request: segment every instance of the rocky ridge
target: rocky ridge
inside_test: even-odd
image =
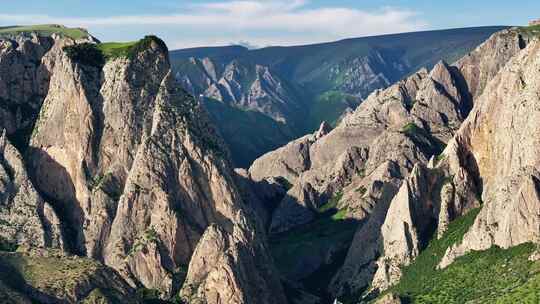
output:
[[[424,66],[431,68],[441,59],[453,61],[469,52],[493,33],[503,28],[475,28],[412,33],[349,39],[328,43],[289,47],[270,47],[251,50],[238,46],[188,49],[173,51],[171,56],[175,75],[190,93],[203,96],[217,122],[228,145],[236,152],[233,156],[236,165],[246,168],[259,156],[309,132],[313,132],[323,120],[334,126],[341,120],[343,113],[352,111],[375,90],[387,87]],[[254,125],[263,130],[256,133],[252,132]],[[236,145],[241,145],[244,149],[237,149]],[[252,119],[254,113],[258,114],[256,119]],[[219,119],[224,116],[229,119]]]
[[[482,208],[470,229],[447,250],[437,266],[442,270],[463,254],[496,246],[506,248],[538,240],[539,206],[536,140],[537,122],[539,42],[519,29],[502,30],[452,66],[441,60],[431,71],[422,69],[385,90],[376,91],[332,130],[324,122],[318,130],[258,159],[249,170],[232,170],[229,153],[200,102],[178,87],[170,69],[167,47],[156,37],[146,37],[120,55],[101,57],[100,45],[89,39],[79,41],[60,35],[51,35],[49,48],[30,60],[16,39],[30,41],[29,48],[42,48],[37,35],[6,39],[4,57],[18,57],[35,77],[14,78],[4,83],[6,88],[24,88],[25,100],[38,110],[28,116],[21,114],[26,105],[10,106],[20,100],[13,95],[2,113],[7,117],[0,141],[0,267],[16,277],[0,276],[0,294],[20,304],[38,300],[53,303],[140,301],[135,292],[154,290],[159,297],[193,303],[287,303],[317,302],[317,298],[303,291],[320,272],[326,274],[322,298],[365,295],[372,297],[400,282],[403,268],[413,263],[433,238],[443,238],[452,221],[473,209]],[[302,268],[290,264],[294,277],[281,278],[273,265],[274,242],[290,233],[303,242],[299,227],[312,222],[313,233],[326,237],[335,232],[332,221],[344,221],[357,227],[353,240],[329,242],[304,259]],[[391,293],[380,299],[380,303],[400,303],[399,295]],[[271,243],[266,240],[264,229],[270,231]],[[37,94],[34,87],[47,88]],[[50,273],[48,266],[61,271]]]

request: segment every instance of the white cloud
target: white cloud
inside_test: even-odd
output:
[[[150,27],[160,35],[160,29],[169,28],[169,32],[175,28],[189,31],[193,35],[185,41],[192,40],[207,41],[213,45],[226,41],[244,40],[257,45],[282,44],[293,44],[309,42],[315,42],[370,35],[412,31],[427,28],[427,23],[422,20],[416,12],[406,9],[386,7],[370,11],[352,8],[331,6],[319,8],[311,8],[307,0],[268,0],[264,1],[248,0],[236,0],[189,5],[182,14],[152,15],[113,16],[90,18],[77,18],[55,17],[44,15],[22,15],[0,14],[0,24],[32,24],[57,23],[69,26],[81,26],[91,29],[98,28],[105,33],[107,29],[112,30],[116,27]],[[173,34],[164,34],[166,40],[174,46],[182,40],[182,33],[179,29],[175,38]],[[192,37],[199,32],[200,40]],[[306,38],[312,39],[306,42]]]

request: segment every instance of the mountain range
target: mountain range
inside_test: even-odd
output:
[[[451,63],[465,55],[494,33],[505,27],[481,27],[398,34],[350,39],[328,43],[288,47],[270,47],[252,50],[239,46],[200,48],[171,51],[171,64],[176,77],[187,91],[197,96],[203,95],[208,109],[233,154],[233,160],[237,166],[246,167],[257,157],[307,133],[314,132],[323,120],[334,127],[345,112],[352,111],[375,90],[385,88],[422,67],[431,68],[441,59]]]
[[[85,30],[55,25],[0,27],[0,303],[126,303],[253,304],[365,303],[388,304],[417,303],[538,303],[540,279],[540,144],[540,26],[500,28],[457,58],[439,58],[426,68],[420,65],[371,93],[346,93],[362,100],[333,123],[318,121],[315,129],[257,157],[250,165],[240,169],[233,160],[235,153],[220,124],[234,121],[217,119],[218,107],[254,114],[243,121],[256,136],[261,116],[289,127],[296,126],[283,103],[258,98],[256,102],[269,112],[248,111],[235,101],[204,97],[211,92],[223,95],[241,81],[255,78],[252,88],[274,81],[281,92],[305,94],[300,84],[287,84],[273,72],[273,64],[244,65],[245,69],[231,57],[228,75],[245,77],[235,81],[211,83],[201,99],[189,75],[220,70],[211,52],[252,53],[238,47],[198,49],[201,59],[189,55],[183,59],[184,73],[162,39],[151,35],[134,42],[101,42]],[[351,79],[352,88],[365,87],[365,77]]]

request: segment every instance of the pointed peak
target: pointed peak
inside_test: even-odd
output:
[[[430,74],[432,77],[436,77],[437,75],[441,75],[442,73],[447,74],[451,73],[449,71],[450,67],[444,60],[440,60],[433,68],[430,73]]]

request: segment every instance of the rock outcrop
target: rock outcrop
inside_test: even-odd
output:
[[[217,226],[213,225],[207,229],[197,247],[190,263],[186,281],[180,295],[189,303],[195,304],[200,303],[216,304],[221,303],[284,303],[288,302],[282,294],[269,292],[271,290],[280,290],[281,286],[274,269],[262,261],[269,260],[268,251],[255,235],[243,222],[238,225],[235,225],[230,233]],[[260,271],[253,272],[254,267]]]
[[[43,101],[47,93],[49,77],[47,68],[42,60],[44,56],[53,46],[57,37],[43,37],[33,34],[13,37],[12,39],[0,38],[0,129],[6,129],[8,135],[20,149],[26,145]]]
[[[396,261],[379,268],[380,287],[387,287],[399,278],[399,268],[411,261],[421,249],[426,238],[434,233],[442,235],[448,222],[479,204],[476,193],[474,169],[452,171],[453,163],[446,163],[446,167],[434,168],[439,158],[434,158],[454,136],[487,84],[509,60],[524,47],[522,43],[527,43],[517,29],[497,33],[471,53],[452,65],[440,61],[430,72],[424,69],[385,90],[373,92],[353,113],[346,116],[336,128],[318,139],[310,134],[256,160],[250,170],[252,178],[259,180],[270,177],[285,177],[293,185],[271,216],[270,233],[281,233],[313,220],[319,207],[339,192],[344,195],[336,207],[361,223],[343,266],[332,282],[330,290],[335,295],[357,291],[370,283],[378,267],[374,263],[383,252],[388,252],[387,261]],[[416,236],[414,242],[410,242],[411,231],[401,231],[406,247],[391,250],[388,236],[383,238],[384,233],[398,237],[394,231],[398,222],[407,222],[399,217],[407,214],[412,222],[408,223]],[[423,187],[438,187],[435,193],[426,195],[434,189],[424,188],[424,192],[419,193],[422,183],[413,182],[421,177],[418,172],[402,187],[402,181],[408,177],[416,163],[427,164],[432,159],[427,175],[431,184]],[[415,210],[407,213],[399,212],[399,204]],[[414,185],[413,190],[402,189],[399,196],[398,188]],[[426,222],[420,225],[417,219],[425,217]],[[435,231],[428,230],[438,226]]]
[[[385,163],[390,162],[395,166],[384,172],[377,171],[377,175],[389,175],[406,177],[417,162],[427,163],[431,156],[440,152],[444,142],[449,140],[460,124],[469,106],[466,102],[465,89],[458,85],[458,80],[446,63],[440,61],[429,75],[425,69],[385,90],[375,92],[353,113],[347,117],[332,131],[315,141],[304,142],[312,138],[308,136],[298,140],[257,160],[250,169],[252,176],[283,176],[292,180],[293,186],[274,214],[273,231],[282,232],[311,220],[313,211],[336,193],[343,190],[372,189],[377,179],[369,176]],[[348,208],[352,210],[371,209],[374,202],[366,203],[354,199],[354,195],[345,192],[345,198],[350,201],[340,203],[340,208]],[[297,151],[301,148],[309,151],[291,156],[291,151]],[[357,189],[345,188],[351,184],[358,185]],[[293,179],[290,172],[302,173]],[[359,220],[363,218],[360,211],[350,213],[360,215]],[[387,149],[387,147],[400,147],[396,149]],[[298,155],[303,155],[299,162]],[[400,181],[395,186],[399,187]]]
[[[177,78],[185,89],[197,95],[201,94],[207,97],[242,108],[262,113],[281,123],[297,124],[293,116],[301,110],[301,104],[296,96],[296,92],[283,80],[271,72],[268,66],[256,64],[252,65],[235,60],[225,65],[215,62],[209,57],[201,59],[191,57],[186,65],[194,65],[191,69],[182,70],[178,71]]]
[[[266,299],[264,303],[286,303],[280,281],[267,250],[261,225],[244,193],[237,188],[237,180],[231,168],[228,152],[199,102],[180,88],[171,75],[167,46],[156,37],[149,36],[129,47],[124,54],[105,57],[91,40],[79,41],[59,35],[53,36],[50,48],[42,55],[40,68],[47,72],[48,78],[40,83],[45,87],[42,103],[36,104],[39,114],[32,124],[33,131],[23,159],[3,135],[1,141],[1,236],[17,244],[37,247],[59,247],[69,253],[98,260],[115,269],[132,288],[145,288],[158,290],[162,298],[172,298],[179,290],[191,259],[196,261],[208,253],[198,250],[198,256],[192,257],[205,230],[212,225],[230,240],[230,252],[237,252],[234,261],[223,262],[233,273],[222,267],[211,270],[212,275],[235,280],[236,286],[228,285],[228,280],[209,283],[203,293],[197,292],[197,298],[212,304],[214,294],[225,290],[238,296],[236,303],[253,303],[260,297]],[[189,281],[198,284],[202,284],[195,262]],[[7,83],[8,92],[16,88],[17,81]],[[79,302],[83,298],[71,296],[64,301]],[[29,179],[24,168],[29,167]],[[225,256],[230,253],[217,252]]]
[[[504,69],[487,85],[483,95],[478,98],[475,108],[460,130],[446,153],[451,157],[461,159],[468,157],[470,163],[474,163],[474,172],[484,205],[473,226],[464,237],[463,242],[450,248],[440,266],[445,267],[457,257],[471,250],[485,250],[494,245],[505,248],[528,242],[538,242],[540,234],[539,228],[540,216],[538,157],[539,153],[537,140],[534,134],[540,130],[537,121],[540,86],[538,79],[540,44],[535,40],[525,49],[512,59]],[[463,171],[472,167],[462,163]],[[450,149],[456,144],[461,149]]]

